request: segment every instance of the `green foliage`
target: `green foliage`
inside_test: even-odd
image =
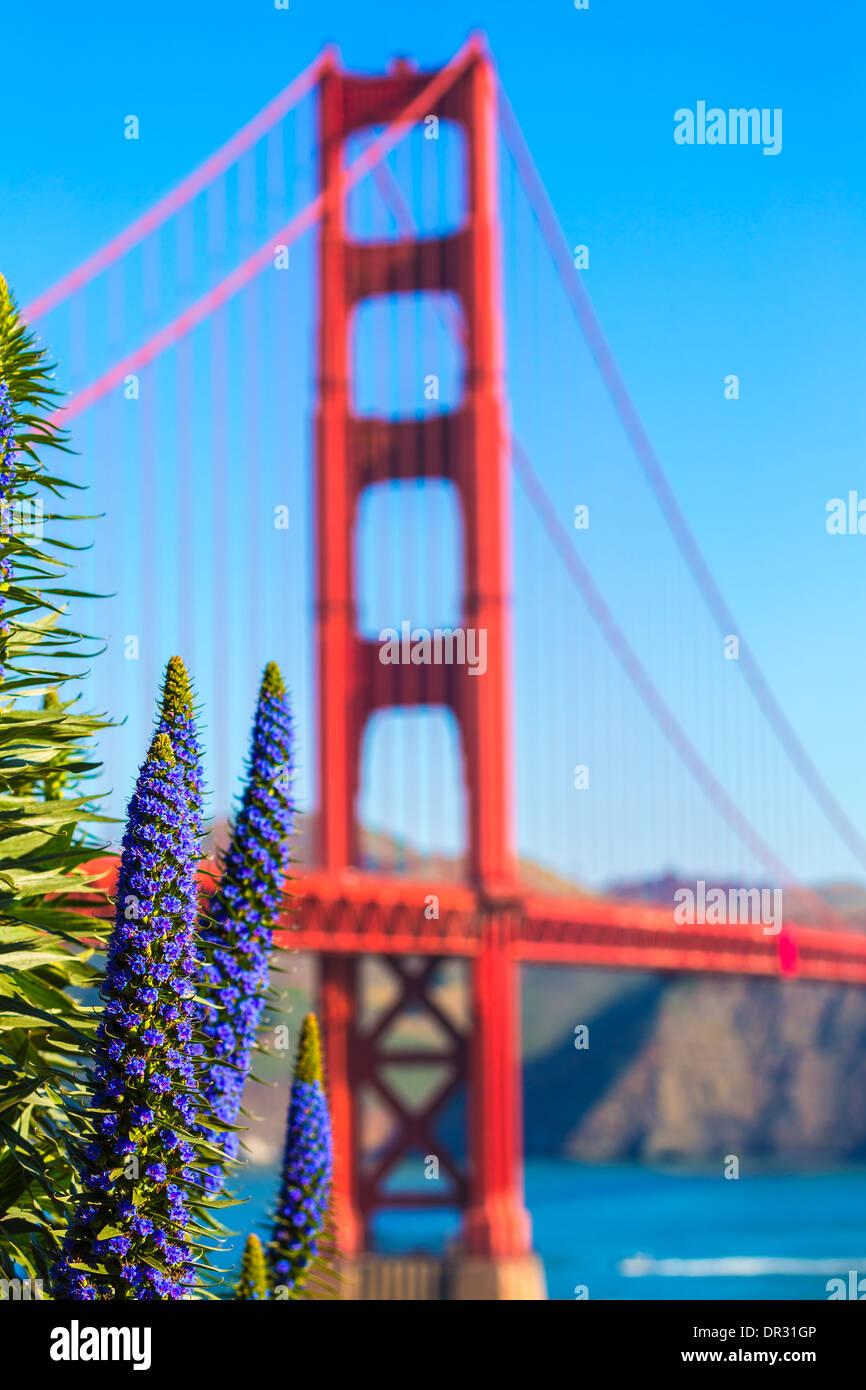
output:
[[[240,1276],[235,1291],[235,1300],[264,1300],[269,1297],[268,1280],[264,1252],[259,1237],[252,1232],[247,1239],[242,1258]]]
[[[193,717],[194,709],[192,689],[187,671],[181,657],[177,655],[170,658],[166,666],[161,694],[161,712],[163,719],[177,716],[188,719]]]
[[[323,1084],[323,1078],[320,1035],[318,1021],[314,1014],[308,1012],[303,1021],[296,1062],[295,1077],[298,1082]]]
[[[287,693],[285,684],[279,666],[274,661],[267,663],[262,682],[262,693],[278,698],[283,698]]]
[[[34,1277],[47,1277],[74,1183],[67,1147],[80,1115],[80,1068],[92,1051],[96,1012],[80,999],[100,978],[92,963],[93,948],[104,939],[103,924],[74,902],[90,881],[81,868],[98,846],[82,827],[98,819],[85,786],[98,767],[89,750],[91,739],[107,722],[80,712],[56,693],[79,676],[93,654],[91,641],[64,624],[66,600],[77,593],[66,586],[68,552],[78,548],[57,536],[56,523],[78,519],[49,510],[72,486],[53,474],[40,458],[44,448],[68,451],[65,437],[47,418],[58,402],[50,369],[0,276],[0,376],[11,396],[15,448],[4,464],[15,473],[4,498],[8,502],[43,501],[42,536],[12,533],[4,524],[0,552],[11,570],[5,592],[7,633],[2,642],[3,677],[0,686],[0,1141],[0,1272],[14,1277],[16,1263]]]

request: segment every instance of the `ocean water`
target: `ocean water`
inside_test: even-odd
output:
[[[526,1165],[526,1193],[533,1221],[535,1247],[544,1261],[550,1299],[575,1299],[577,1289],[585,1286],[589,1299],[826,1300],[828,1279],[841,1276],[847,1286],[849,1269],[866,1277],[866,1168],[807,1174],[741,1171],[739,1179],[727,1180],[718,1173],[673,1172],[634,1165],[590,1166],[565,1162],[534,1160]],[[380,1215],[376,1227],[376,1247],[386,1251],[438,1250],[457,1230],[456,1213],[402,1211]],[[272,1171],[250,1169],[246,1190],[249,1206],[225,1213],[230,1224],[248,1231],[264,1219],[275,1181]]]

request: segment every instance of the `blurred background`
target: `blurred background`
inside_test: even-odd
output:
[[[86,705],[124,722],[103,738],[100,789],[121,816],[148,736],[159,673],[173,651],[185,656],[203,705],[213,843],[221,843],[240,782],[260,668],[277,659],[292,689],[298,736],[298,862],[316,863],[317,810],[312,507],[318,277],[316,226],[302,222],[318,191],[317,90],[303,83],[280,105],[278,95],[333,41],[348,68],[379,73],[397,55],[440,68],[475,26],[485,30],[505,96],[498,157],[506,395],[511,428],[543,489],[544,505],[515,473],[511,506],[515,828],[521,883],[531,890],[670,906],[679,885],[784,887],[787,916],[854,933],[866,929],[866,752],[861,744],[863,537],[827,534],[827,503],[866,488],[863,466],[864,198],[860,179],[859,14],[769,0],[686,14],[672,4],[548,2],[531,12],[445,0],[432,13],[394,5],[197,6],[152,0],[145,17],[91,4],[86,22],[58,3],[4,17],[4,41],[13,61],[0,119],[3,159],[0,267],[56,359],[77,456],[66,471],[87,488],[93,547],[81,555],[75,585],[105,597],[76,603],[75,622],[107,644],[83,687]],[[825,1297],[828,1276],[866,1267],[866,1013],[861,988],[833,983],[523,967],[522,1002],[528,1199],[553,1298],[587,1284],[592,1297]],[[457,883],[465,876],[467,813],[458,730],[450,714],[427,708],[376,714],[364,733],[358,807],[362,868]],[[387,626],[456,627],[461,619],[463,521],[453,485],[425,478],[376,485],[363,496],[355,531],[358,626],[371,639]],[[361,416],[398,421],[456,409],[466,388],[459,303],[441,293],[367,299],[351,319],[352,409]],[[420,123],[347,196],[347,228],[360,241],[450,234],[466,217],[464,133],[444,120],[434,140]],[[677,146],[673,112],[697,105],[783,110],[783,148]],[[264,1117],[250,1153],[250,1202],[260,1215],[273,1188],[287,1084],[284,1061],[272,1060],[248,1107]],[[457,1213],[382,1216],[376,1235],[383,1249],[433,1248],[456,1230]],[[250,134],[128,243],[113,242],[276,99]],[[640,448],[629,401],[613,390],[591,303],[673,493]],[[293,1019],[316,997],[313,960],[284,958]],[[465,978],[454,964],[436,986],[443,1008],[465,1015]],[[464,1119],[459,1098],[441,1117],[443,1141],[459,1149]],[[558,221],[556,256],[528,152]],[[369,999],[385,1008],[389,985],[370,965]],[[347,165],[377,138],[371,128],[347,141]],[[264,249],[264,260],[229,292],[227,279]],[[385,1119],[371,1112],[368,1145],[383,1144]],[[574,548],[589,585],[562,561],[563,543]],[[575,1050],[576,1026],[590,1027],[590,1048]]]

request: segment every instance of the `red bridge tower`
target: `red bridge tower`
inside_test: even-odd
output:
[[[320,820],[318,861],[324,873],[338,879],[358,864],[356,806],[362,733],[372,712],[386,707],[439,705],[452,710],[460,729],[468,812],[468,861],[478,918],[479,946],[472,959],[472,1025],[464,1038],[436,1006],[430,989],[438,958],[428,958],[419,973],[393,955],[386,959],[401,988],[399,1003],[372,1032],[360,1026],[358,957],[335,950],[321,957],[321,1004],[335,1133],[335,1208],[342,1250],[351,1268],[364,1251],[370,1216],[379,1206],[409,1203],[385,1191],[384,1180],[409,1152],[436,1153],[451,1180],[451,1196],[424,1195],[428,1204],[458,1203],[463,1209],[462,1255],[451,1263],[446,1297],[540,1297],[542,1285],[523,1197],[517,966],[509,947],[519,909],[512,834],[508,505],[496,157],[496,96],[493,69],[481,42],[476,40],[431,114],[460,123],[466,140],[467,222],[450,236],[373,243],[352,241],[347,234],[344,195],[328,198],[344,167],[344,142],[354,130],[391,123],[432,80],[400,63],[386,77],[348,75],[333,61],[321,79],[321,185],[327,201],[320,234],[319,403],[317,421],[316,556]],[[359,636],[356,617],[354,537],[360,495],[375,482],[421,476],[449,479],[456,487],[463,512],[465,545],[462,627],[487,630],[487,670],[481,677],[458,665],[382,665],[378,645]],[[349,319],[361,299],[417,291],[452,291],[463,308],[466,348],[464,395],[457,410],[423,419],[364,419],[351,413]],[[372,1173],[362,1169],[359,1139],[359,1092],[369,1083],[386,1099],[398,1120],[398,1135]],[[420,1007],[433,1014],[449,1041],[440,1053],[382,1051],[382,1032],[402,1010]],[[382,1066],[447,1062],[447,1081],[420,1113],[407,1110],[383,1079]],[[468,1085],[468,1171],[446,1154],[431,1132],[436,1114],[462,1083]]]

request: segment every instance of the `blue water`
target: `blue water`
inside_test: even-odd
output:
[[[550,1298],[574,1299],[577,1286],[585,1286],[590,1299],[738,1299],[827,1300],[827,1278],[855,1269],[866,1276],[866,1169],[849,1169],[817,1174],[742,1173],[737,1181],[706,1174],[659,1171],[637,1165],[589,1166],[550,1161],[529,1161],[526,1168],[527,1197],[533,1220],[535,1247],[544,1261]],[[456,1232],[456,1215],[439,1212],[401,1212],[381,1215],[376,1226],[377,1247],[387,1251],[441,1250],[443,1241]],[[275,1181],[270,1171],[250,1169],[249,1206],[226,1213],[229,1224],[248,1230],[265,1216]],[[649,1258],[630,1267],[648,1271],[631,1277],[619,1266],[638,1254]],[[722,1263],[747,1260],[748,1275]],[[660,1266],[659,1261],[702,1261],[701,1265]],[[773,1267],[779,1260],[792,1262],[783,1273]]]

